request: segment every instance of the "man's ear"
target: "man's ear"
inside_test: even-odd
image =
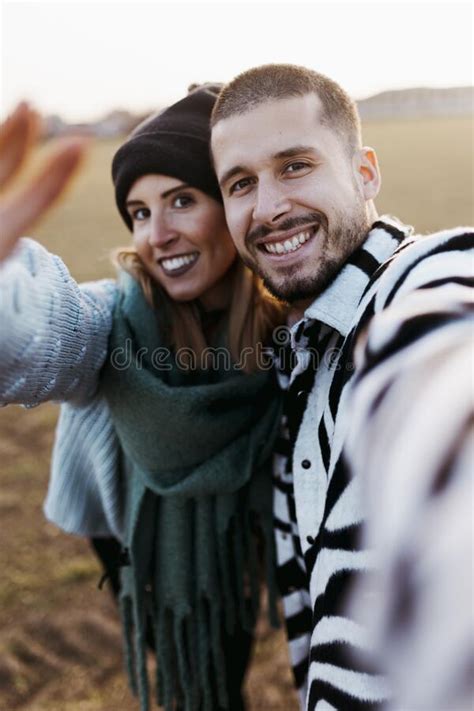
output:
[[[363,147],[358,151],[356,168],[365,199],[366,201],[375,199],[379,192],[381,185],[381,175],[375,150],[369,147]]]

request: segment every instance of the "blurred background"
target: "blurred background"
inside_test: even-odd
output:
[[[109,255],[112,248],[129,242],[129,235],[116,213],[110,176],[111,157],[124,137],[142,117],[182,97],[191,82],[226,81],[248,67],[269,62],[292,62],[310,67],[334,77],[357,100],[363,120],[364,142],[377,148],[384,182],[377,210],[393,214],[424,232],[472,222],[473,169],[472,4],[451,2],[224,2],[62,2],[3,2],[1,6],[2,61],[0,114],[4,118],[21,98],[31,101],[44,117],[44,136],[38,155],[49,149],[49,142],[60,134],[88,133],[93,140],[84,168],[63,202],[32,235],[62,257],[78,282],[113,275]],[[107,592],[96,589],[100,571],[84,541],[63,535],[43,519],[42,504],[46,489],[57,406],[46,405],[30,411],[11,406],[0,412],[0,709],[41,711],[122,711],[134,709],[122,671],[120,639],[114,608]],[[247,685],[250,711],[290,711],[296,707],[282,632],[272,633],[262,619]]]

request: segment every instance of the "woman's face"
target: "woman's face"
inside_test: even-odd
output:
[[[139,178],[133,185],[127,197],[126,206],[132,220],[134,246],[147,271],[166,291],[171,298],[177,301],[199,299],[205,308],[210,309],[225,305],[229,295],[229,286],[224,277],[236,258],[236,251],[228,231],[223,207],[215,200],[198,189],[188,186],[180,180],[168,176],[151,174]]]

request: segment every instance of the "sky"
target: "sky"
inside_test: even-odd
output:
[[[399,1],[379,0],[372,2],[346,1],[280,2],[270,1],[168,2],[61,0],[57,2],[1,0],[1,57],[0,112],[3,117],[21,99],[29,99],[42,113],[58,113],[70,121],[95,120],[111,109],[122,108],[137,112],[150,111],[181,98],[191,82],[227,81],[249,67],[270,62],[298,63],[327,74],[340,83],[357,100],[383,90],[420,86],[440,87],[472,85],[473,40],[472,5],[468,2]]]

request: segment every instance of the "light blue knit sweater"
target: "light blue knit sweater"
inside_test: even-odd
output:
[[[96,395],[99,372],[105,360],[117,290],[114,280],[104,280],[77,285],[62,261],[35,241],[24,238],[10,258],[0,266],[0,405],[19,403],[31,407],[50,400],[62,402],[53,452],[50,484],[44,507],[46,517],[67,532],[87,536],[122,536],[122,518],[120,488],[117,472],[118,443],[105,400]]]

